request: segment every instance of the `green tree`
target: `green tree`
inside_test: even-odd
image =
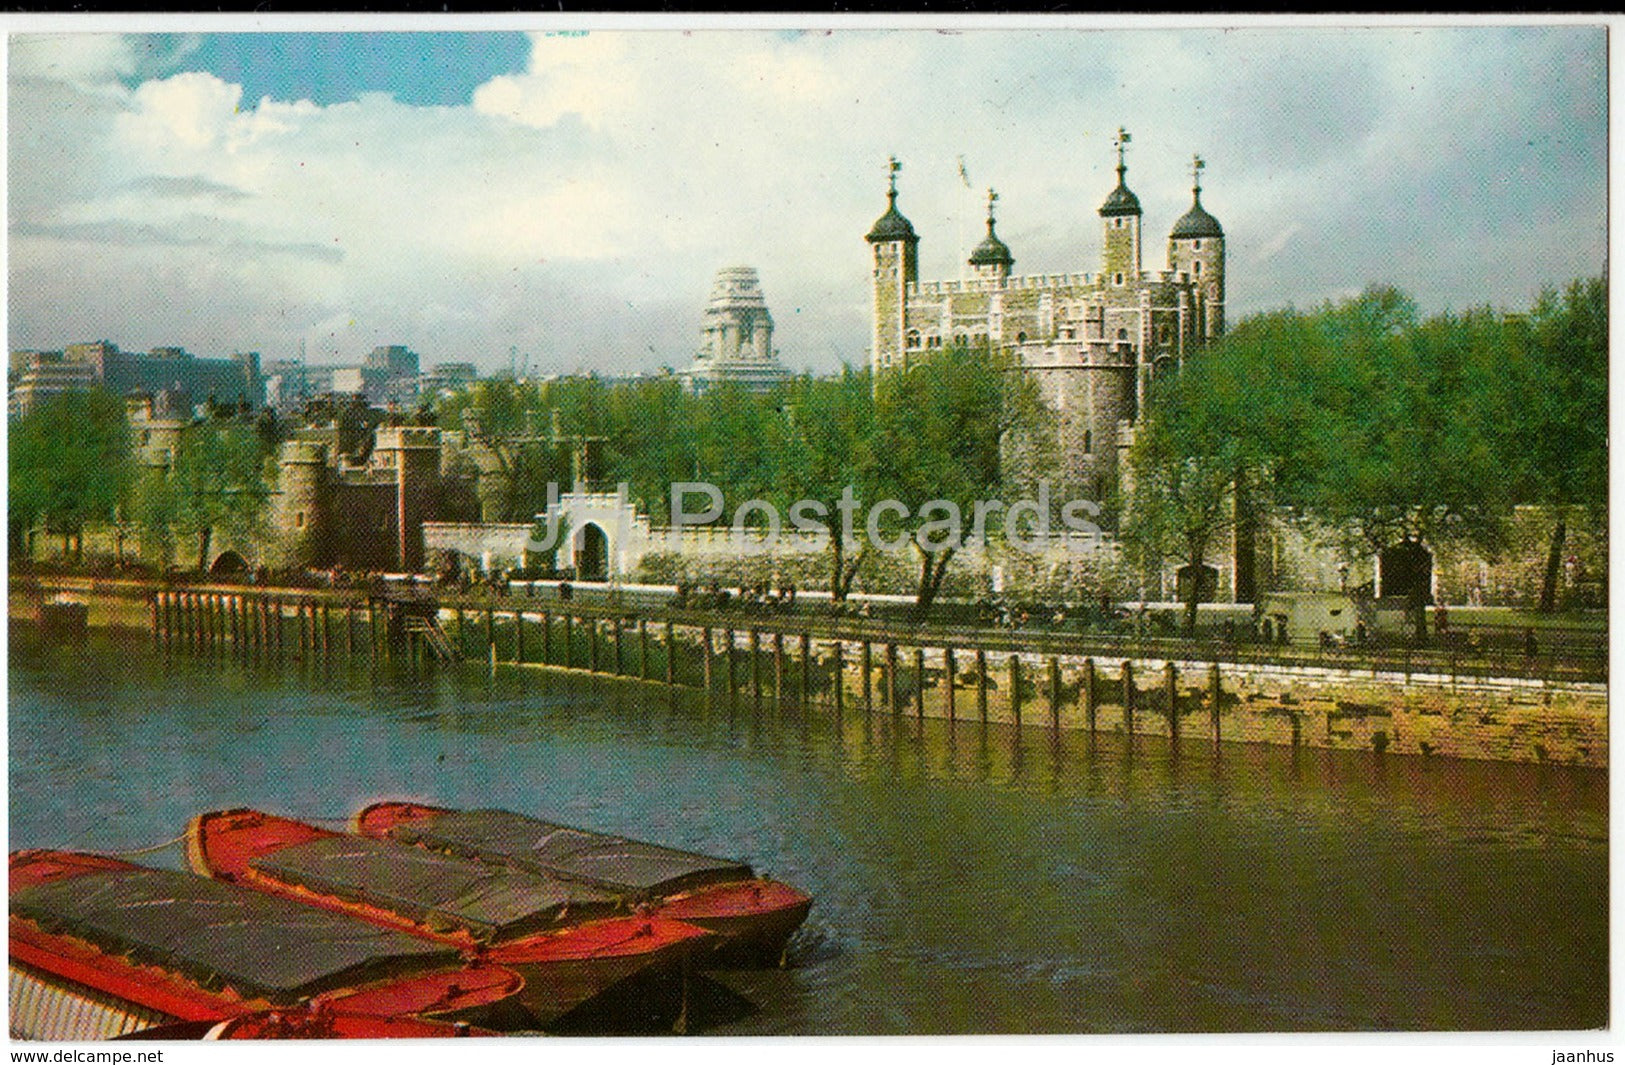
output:
[[[43,521],[48,532],[62,536],[64,554],[82,552],[82,531],[87,524],[114,520],[116,508],[126,497],[134,476],[128,424],[123,402],[102,388],[72,392],[45,397],[10,429],[8,519],[15,542],[23,531]]]
[[[1505,389],[1504,476],[1513,483],[1519,502],[1543,504],[1556,514],[1539,596],[1539,609],[1548,613],[1557,607],[1557,588],[1569,521],[1575,509],[1599,524],[1607,516],[1608,462],[1607,284],[1602,278],[1572,281],[1562,293],[1543,291],[1529,315],[1507,322],[1508,341],[1498,377]]]
[[[197,569],[206,570],[214,538],[218,533],[242,543],[253,542],[264,533],[270,487],[266,471],[268,456],[253,425],[209,421],[192,424],[184,431],[164,488],[153,491],[143,509],[149,520],[167,525],[182,537],[193,537],[197,546]]]
[[[1215,348],[1188,362],[1184,371],[1154,383],[1148,406],[1128,455],[1132,486],[1120,529],[1129,560],[1143,571],[1157,571],[1167,559],[1189,568],[1191,578],[1182,585],[1185,633],[1194,633],[1202,589],[1199,575],[1210,553],[1235,526],[1237,488],[1252,495],[1260,471],[1271,467],[1263,426],[1247,419],[1248,398],[1254,390],[1249,364],[1259,355],[1263,336],[1219,350]]]
[[[915,604],[922,613],[930,608],[963,535],[976,535],[976,503],[995,500],[1007,487],[1002,459],[1008,435],[1039,424],[1046,415],[1031,374],[1019,373],[1012,354],[983,345],[948,347],[906,369],[881,375],[876,390],[874,443],[865,457],[865,500],[873,507],[888,499],[902,503],[908,514],[886,518],[880,527],[905,532],[919,562]],[[995,511],[984,529],[1007,525]]]
[[[791,380],[780,391],[780,409],[788,430],[780,437],[781,455],[777,463],[785,508],[804,498],[821,504],[823,516],[808,514],[830,526],[828,584],[833,603],[843,603],[868,556],[869,544],[859,538],[857,554],[848,559],[839,508],[842,493],[849,485],[856,491],[873,459],[871,449],[875,428],[874,380],[868,370],[854,370],[847,365],[839,376],[821,379],[805,376]]]

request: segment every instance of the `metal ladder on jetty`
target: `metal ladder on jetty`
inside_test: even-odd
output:
[[[449,636],[440,625],[437,619],[409,614],[403,620],[406,631],[410,634],[420,634],[437,658],[446,662],[457,662],[461,657]]]

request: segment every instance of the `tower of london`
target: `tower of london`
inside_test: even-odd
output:
[[[998,195],[989,189],[986,236],[969,256],[970,278],[962,281],[921,281],[918,277],[918,234],[897,208],[897,160],[892,160],[887,210],[867,233],[873,259],[871,365],[876,377],[914,362],[947,345],[985,343],[1015,353],[1021,365],[1037,376],[1044,398],[1057,415],[1062,462],[1077,488],[1099,500],[1118,478],[1119,452],[1126,448],[1152,378],[1180,365],[1186,356],[1223,332],[1225,256],[1223,227],[1200,203],[1201,158],[1193,160],[1193,204],[1168,233],[1167,266],[1148,269],[1142,260],[1142,210],[1137,196],[1127,187],[1125,148],[1131,137],[1120,129],[1115,140],[1118,182],[1098,209],[1103,235],[1100,268],[1096,273],[1014,275],[1012,250],[997,236],[993,209]]]

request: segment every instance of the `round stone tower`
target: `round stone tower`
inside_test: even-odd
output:
[[[1138,198],[1126,185],[1126,146],[1131,140],[1131,135],[1120,127],[1116,139],[1118,184],[1098,210],[1104,226],[1102,281],[1108,297],[1138,288],[1141,269],[1141,226],[1142,210]]]
[[[1193,204],[1190,210],[1176,222],[1170,233],[1168,257],[1169,267],[1193,285],[1196,295],[1196,335],[1199,342],[1218,338],[1224,331],[1224,282],[1225,264],[1224,233],[1219,221],[1204,209],[1200,200],[1200,174],[1206,165],[1199,156],[1193,159]]]
[[[278,488],[272,508],[272,522],[279,535],[281,564],[296,567],[308,567],[325,561],[321,556],[327,522],[328,457],[326,445],[310,441],[292,440],[281,444],[278,457]]]
[[[897,173],[902,165],[893,156],[890,161],[890,185],[888,193],[888,209],[874,224],[865,239],[873,246],[873,331],[871,347],[872,366],[877,376],[884,369],[905,366],[904,334],[907,309],[908,287],[917,282],[918,238],[909,220],[897,210]]]

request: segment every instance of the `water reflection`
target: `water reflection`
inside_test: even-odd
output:
[[[812,892],[817,902],[787,972],[729,974],[727,981],[762,1007],[726,1030],[765,1033],[1585,1027],[1607,1022],[1606,773],[1552,767],[1446,762],[1358,753],[1211,745],[1194,731],[1173,742],[894,715],[887,711],[712,696],[617,680],[482,665],[429,672],[322,662],[283,666],[133,652],[101,643],[73,658],[37,646],[22,626],[10,644],[12,846],[140,847],[169,838],[200,808],[250,804],[309,818],[343,817],[373,797],[406,795],[458,806],[500,805],[746,859]]]

